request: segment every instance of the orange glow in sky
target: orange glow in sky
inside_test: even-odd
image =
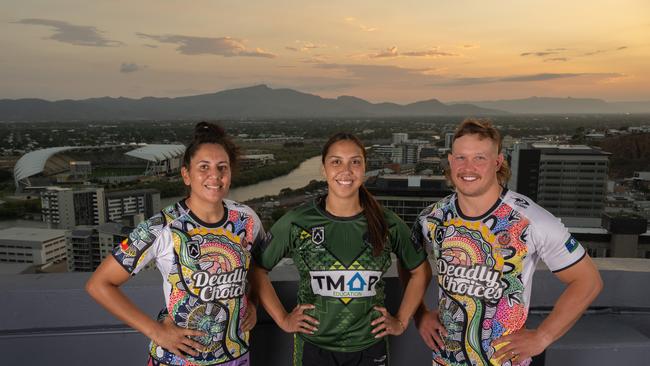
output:
[[[286,87],[327,97],[353,95],[374,102],[389,101],[402,103],[434,98],[447,102],[524,98],[532,96],[587,97],[616,101],[650,100],[650,2],[646,0],[508,0],[486,1],[465,0],[345,1],[294,1],[144,0],[134,1],[112,0],[21,0],[0,0],[3,11],[0,20],[0,98],[78,99],[103,96],[126,97],[193,95],[264,83],[272,87]]]

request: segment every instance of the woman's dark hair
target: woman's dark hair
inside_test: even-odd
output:
[[[238,162],[240,150],[225,132],[225,131],[221,126],[207,122],[199,122],[194,129],[194,135],[192,140],[186,148],[181,165],[187,169],[190,168],[191,159],[192,159],[202,144],[217,144],[222,146],[228,155],[230,164],[232,171],[236,168]]]
[[[362,184],[359,190],[359,199],[365,215],[368,227],[368,238],[373,247],[373,255],[377,256],[381,254],[384,248],[386,240],[388,236],[388,226],[385,219],[382,206],[371,194],[363,184]],[[340,132],[330,137],[323,147],[322,152],[322,163],[325,164],[325,159],[331,146],[335,143],[341,141],[351,141],[360,148],[365,162],[367,157],[365,148],[361,140],[352,134],[343,132]]]

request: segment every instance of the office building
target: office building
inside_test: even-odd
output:
[[[113,248],[127,238],[134,226],[113,222],[110,222],[95,226],[78,226],[68,232],[67,238],[68,272],[85,272],[94,271],[105,257],[111,254]]]
[[[383,206],[393,211],[405,221],[407,225],[412,226],[420,212],[426,207],[452,193],[452,191],[448,186],[444,176],[425,176],[389,175],[380,175],[368,178],[366,185],[368,189]]]
[[[106,211],[105,213],[106,221],[120,222],[126,216],[141,214],[148,218],[161,211],[160,192],[154,189],[141,189],[139,190],[116,191],[105,193],[106,204],[105,205]]]
[[[59,262],[66,259],[66,245],[65,230],[59,230],[32,228],[15,227],[1,230],[0,231],[0,263],[23,263],[35,265],[44,265]]]
[[[41,194],[42,216],[43,221],[49,223],[52,228],[67,229],[81,225],[97,225],[106,221],[106,216],[104,194],[104,189],[95,187],[78,189],[55,187],[47,187]]]
[[[395,145],[407,142],[408,140],[408,133],[393,133],[392,136],[392,143]]]
[[[531,198],[543,207],[560,218],[568,226],[584,226],[599,227],[601,218],[605,205],[609,158],[610,153],[584,145],[559,145],[540,143],[514,145],[510,161],[513,173],[508,187]]]

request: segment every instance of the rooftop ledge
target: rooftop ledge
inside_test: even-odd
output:
[[[147,341],[142,335],[122,324],[89,298],[83,288],[90,273],[63,273],[59,274],[13,275],[0,276],[0,313],[0,353],[6,363],[62,365],[79,364],[111,365],[118,364],[131,365],[146,363]],[[642,364],[650,358],[650,259],[596,258],[595,262],[601,271],[605,288],[588,311],[568,333],[549,348],[545,356],[545,365],[579,365]],[[251,349],[252,365],[290,365],[292,337],[280,331],[264,311],[260,311],[257,325],[251,335]],[[528,327],[533,327],[540,322],[552,307],[564,286],[541,264],[534,278]],[[164,304],[160,275],[156,270],[139,274],[123,286],[124,290],[133,301],[153,317]],[[390,338],[392,365],[431,364],[431,355],[411,324],[403,336]],[[287,308],[294,307],[296,299],[296,273],[293,266],[279,266],[270,274],[281,299]],[[393,271],[386,278],[386,306],[393,311],[397,309],[400,297],[400,287]],[[427,294],[427,303],[431,306],[437,296],[431,285]]]

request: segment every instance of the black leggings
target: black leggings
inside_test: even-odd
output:
[[[389,366],[389,357],[387,341],[384,339],[369,347],[360,351],[352,352],[338,352],[326,350],[303,340],[300,336],[294,335],[294,351],[293,362],[294,366]]]

